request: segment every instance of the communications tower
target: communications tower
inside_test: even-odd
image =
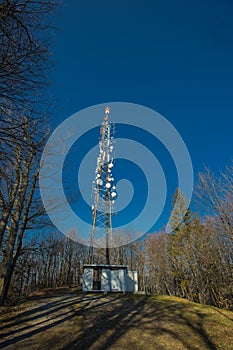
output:
[[[92,264],[95,262],[94,247],[105,246],[105,263],[110,266],[110,249],[112,245],[112,211],[115,200],[117,196],[116,187],[114,183],[114,179],[112,173],[112,169],[114,165],[113,160],[113,126],[109,122],[109,117],[110,107],[105,107],[105,116],[100,129],[99,153],[95,174],[95,179],[93,182],[93,190],[94,202],[92,206],[92,224],[90,238],[90,242],[89,263]],[[103,237],[99,237],[100,232],[105,232],[105,242],[103,242]]]

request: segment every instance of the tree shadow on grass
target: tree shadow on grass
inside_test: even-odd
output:
[[[105,350],[112,348],[117,348],[122,346],[129,349],[143,349],[144,345],[146,349],[170,349],[171,344],[175,342],[183,349],[192,350],[197,349],[214,350],[218,349],[206,332],[203,326],[205,315],[192,309],[192,304],[183,303],[179,304],[167,301],[165,304],[155,304],[151,302],[147,296],[130,297],[126,296],[116,301],[109,300],[108,308],[84,309],[83,314],[84,318],[82,335],[72,341],[61,349],[65,350],[80,349],[84,350],[88,349]],[[140,343],[140,336],[147,334],[147,344]],[[158,339],[165,335],[169,339],[167,344],[164,344]],[[116,343],[124,337],[123,343]],[[195,342],[192,341],[192,336],[196,338]]]
[[[107,296],[102,294],[96,295],[81,295],[65,296],[56,300],[23,312],[15,317],[5,319],[6,324],[0,327],[1,337],[0,350],[11,345],[10,349],[30,349],[30,338],[37,342],[36,349],[44,350],[51,349],[61,349],[65,350],[80,349],[84,350],[89,349],[101,350],[115,348],[120,344],[119,348],[138,349],[150,349],[157,350],[169,349],[170,344],[178,344],[178,348],[190,350],[198,349],[209,350],[217,350],[216,346],[205,330],[205,320],[206,314],[193,307],[193,304],[182,302],[175,302],[168,299],[163,301],[150,296],[113,294]],[[54,329],[63,329],[64,335],[67,330],[71,331],[62,344],[60,334],[56,337],[53,336]],[[46,331],[48,338],[53,341],[52,347],[40,341],[40,336]],[[161,342],[161,338],[167,338],[167,342]],[[65,329],[65,323],[69,327]]]
[[[79,308],[78,314],[81,314],[85,308],[93,309],[97,307],[102,307],[110,302],[107,300],[103,300],[102,294],[96,295],[90,295],[81,294],[77,295],[67,296],[60,297],[51,302],[47,302],[43,299],[43,305],[22,312],[16,315],[4,319],[4,324],[0,328],[0,349],[4,349],[6,347],[11,345],[14,348],[18,348],[20,342],[23,350],[24,348],[22,341],[27,341],[34,336],[41,334],[63,324],[68,321],[72,321],[73,318],[77,316],[77,312],[75,306],[78,302]],[[56,348],[61,348],[61,345],[58,340],[57,346],[55,343]],[[112,301],[120,297],[117,295]],[[93,303],[94,301],[94,306],[88,306]],[[38,347],[43,350],[43,347]]]
[[[7,346],[15,344],[17,347],[17,343],[27,339],[35,335],[48,330],[72,319],[76,315],[72,308],[77,302],[82,304],[82,309],[89,305],[92,301],[102,297],[100,296],[93,296],[91,297],[82,294],[78,295],[70,295],[57,298],[55,296],[54,301],[45,303],[47,299],[43,300],[43,305],[19,313],[15,316],[8,317],[3,319],[3,325],[0,326],[0,350]]]

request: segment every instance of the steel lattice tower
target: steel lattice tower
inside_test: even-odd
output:
[[[101,230],[105,229],[105,252],[106,264],[110,265],[110,250],[112,243],[112,211],[115,198],[117,197],[116,188],[114,184],[114,179],[112,175],[113,161],[112,153],[113,151],[113,126],[109,122],[109,117],[110,107],[105,107],[105,116],[100,129],[99,154],[98,159],[97,157],[96,176],[95,181],[93,181],[93,189],[94,203],[92,207],[92,225],[90,237],[90,246],[89,263],[94,264],[94,247],[99,238],[98,234]]]

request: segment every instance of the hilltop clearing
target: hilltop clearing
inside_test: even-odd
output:
[[[68,289],[61,289],[56,291],[50,291],[43,295],[35,296],[17,306],[4,307],[0,309],[0,349],[15,350],[56,350],[85,349],[96,350],[109,349],[113,350],[122,349],[168,350],[172,349],[181,350],[185,349],[198,350],[233,350],[233,312],[196,304],[180,298],[165,296],[158,296],[111,294],[85,294],[74,292]]]

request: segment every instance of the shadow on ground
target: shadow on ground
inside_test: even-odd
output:
[[[155,298],[142,295],[125,295],[119,294],[106,296],[102,294],[95,295],[69,294],[39,300],[27,309],[11,316],[1,317],[2,322],[0,328],[0,349],[19,350],[35,349],[46,350],[52,350],[61,349],[65,350],[80,349],[100,350],[105,349],[157,349],[161,350],[174,348],[191,350],[200,349],[215,350],[219,349],[207,333],[205,323],[206,314],[187,302],[175,302],[171,300],[162,301]]]

